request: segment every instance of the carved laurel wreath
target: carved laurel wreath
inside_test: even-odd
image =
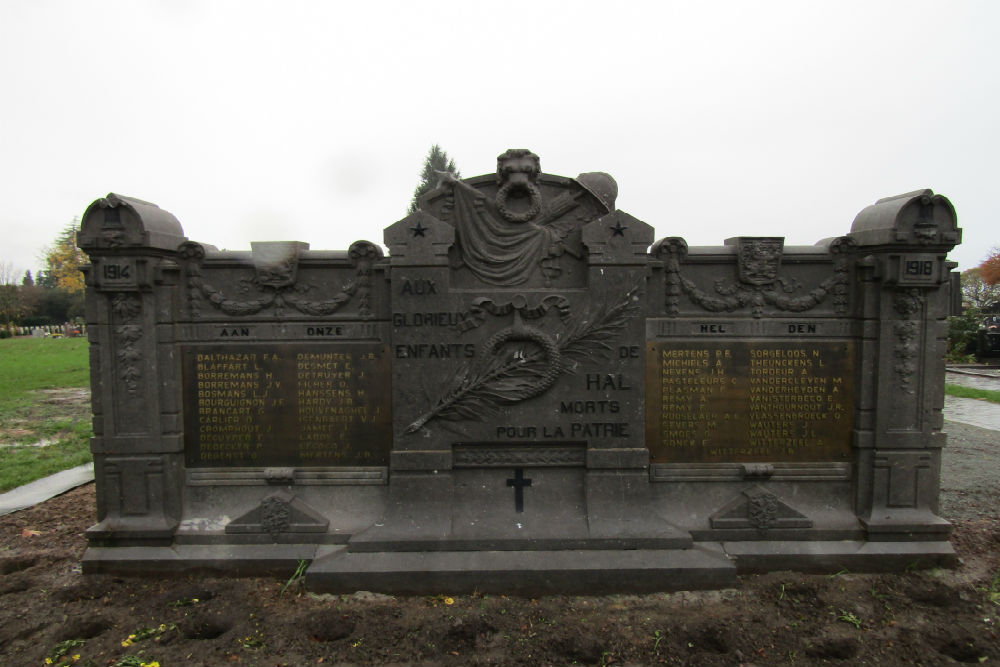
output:
[[[451,385],[432,406],[405,429],[405,433],[414,433],[434,418],[451,421],[482,420],[498,412],[501,406],[518,403],[544,393],[565,372],[573,372],[578,362],[607,357],[614,349],[613,344],[637,307],[634,297],[639,290],[637,286],[629,290],[617,304],[603,306],[594,314],[571,323],[565,334],[557,341],[541,330],[521,324],[519,316],[513,326],[500,331],[482,345],[477,361],[466,365],[455,377]],[[531,351],[504,349],[504,343],[511,340],[522,340],[536,344]]]
[[[541,194],[539,188],[533,183],[512,184],[506,181],[498,190],[495,197],[495,204],[500,215],[510,222],[521,223],[534,219],[541,211]],[[528,192],[531,199],[531,205],[527,210],[521,213],[516,213],[507,208],[507,201],[510,194],[513,189],[522,189]]]

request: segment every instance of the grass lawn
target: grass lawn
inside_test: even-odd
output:
[[[36,338],[21,337],[0,340],[0,493],[54,473],[92,460],[89,441],[92,434],[90,413],[88,341],[84,338]]]
[[[946,394],[957,397],[980,399],[990,402],[996,403],[1000,403],[1000,391],[979,389],[953,384],[946,384],[945,387]]]
[[[13,405],[23,405],[32,401],[32,390],[80,387],[89,387],[89,345],[86,338],[44,338],[19,337],[0,340],[0,411],[4,411]]]

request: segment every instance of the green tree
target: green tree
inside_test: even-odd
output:
[[[407,213],[414,213],[418,207],[418,201],[421,196],[437,187],[441,177],[445,172],[453,174],[456,179],[461,177],[454,160],[449,157],[436,143],[431,148],[425,159],[420,182],[413,194],[409,208]]]
[[[54,276],[49,276],[44,270],[40,270],[36,273],[35,280],[35,286],[42,288],[48,288],[55,289],[57,286]]]
[[[980,309],[986,308],[1000,301],[1000,284],[991,284],[984,279],[981,267],[965,270],[961,275],[961,289],[963,301],[973,307]]]
[[[86,255],[76,246],[76,235],[79,224],[79,219],[75,217],[72,222],[64,228],[53,244],[45,250],[46,275],[50,281],[54,281],[54,286],[73,294],[83,293],[85,286],[84,279],[80,269],[87,261]]]
[[[8,336],[13,322],[23,313],[24,307],[16,277],[17,273],[9,262],[0,262],[0,328],[4,333],[4,337]]]
[[[961,315],[948,317],[947,352],[946,357],[948,361],[957,362],[966,362],[975,361],[974,353],[980,321],[982,317],[980,309],[975,307],[965,308]]]

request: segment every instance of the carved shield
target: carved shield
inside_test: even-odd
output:
[[[772,283],[777,279],[783,248],[784,237],[739,237],[737,245],[738,253],[738,277],[741,282],[754,285],[767,285]]]
[[[297,266],[300,250],[309,248],[307,243],[294,242],[252,242],[251,245],[254,265],[256,269],[258,281],[262,285],[274,288],[280,288],[294,285],[296,278]]]

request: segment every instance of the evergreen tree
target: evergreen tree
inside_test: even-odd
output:
[[[437,187],[442,174],[447,171],[457,178],[461,177],[454,160],[448,157],[447,153],[436,144],[431,147],[424,163],[420,183],[415,190],[407,213],[414,213],[418,207],[418,201],[421,196]]]
[[[34,281],[31,274],[31,270],[26,270],[24,277],[22,279],[22,283],[21,283],[23,287],[30,287],[35,285]]]
[[[44,288],[56,289],[57,287],[55,277],[48,274],[43,270],[40,270],[36,272],[35,281],[36,286]]]

